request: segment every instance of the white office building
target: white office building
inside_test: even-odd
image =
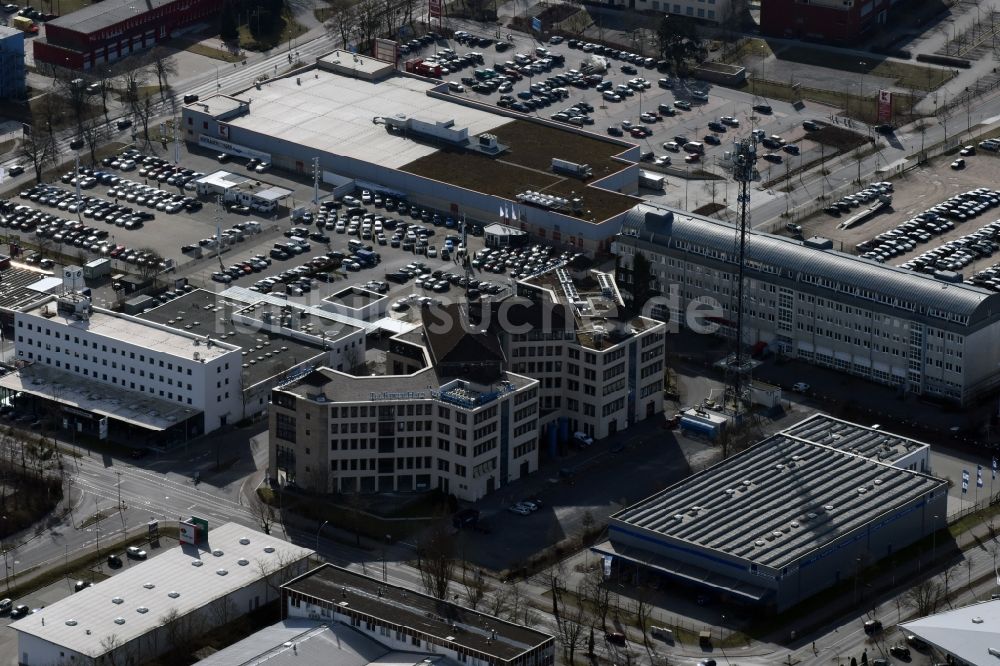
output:
[[[752,231],[748,237],[743,306],[745,345],[770,347],[781,354],[892,386],[908,392],[966,404],[1000,386],[1000,295],[971,285],[944,280],[834,251],[830,240],[817,238],[800,241]],[[640,253],[649,263],[653,289],[662,294],[653,316],[689,328],[692,305],[707,307],[693,320],[712,325],[719,335],[735,335],[736,256],[735,229],[731,224],[684,212],[643,204],[630,211],[612,249],[620,257],[618,281],[624,290],[632,290],[634,258]]]
[[[269,474],[274,481],[320,492],[419,492],[434,488],[472,502],[536,471],[543,446],[552,458],[577,430],[600,439],[662,412],[665,324],[648,318],[623,316],[620,297],[610,275],[593,272],[575,276],[561,269],[518,284],[517,295],[489,304],[467,303],[423,310],[422,327],[398,334],[389,339],[384,374],[358,376],[324,367],[272,391]]]

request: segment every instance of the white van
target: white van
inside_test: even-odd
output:
[[[669,643],[673,643],[674,641],[673,631],[669,629],[661,627],[653,626],[650,631],[651,635],[655,638],[662,640]]]
[[[700,142],[691,141],[684,144],[683,149],[684,151],[689,153],[704,154],[704,145]]]

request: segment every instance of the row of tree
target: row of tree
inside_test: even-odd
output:
[[[417,4],[416,0],[361,0],[357,2],[353,0],[330,0],[331,17],[326,23],[327,31],[341,42],[342,49],[354,44],[358,52],[370,52],[376,38],[383,36],[397,37],[404,25],[413,30],[416,18]]]
[[[67,117],[76,118],[76,135],[85,141],[93,162],[97,161],[96,151],[102,141],[101,114],[105,123],[109,123],[110,102],[116,97],[128,116],[132,116],[140,125],[145,141],[149,142],[149,125],[156,112],[155,91],[149,90],[154,76],[162,100],[170,89],[169,80],[176,72],[176,66],[167,50],[156,48],[144,54],[138,54],[101,72],[92,72],[88,74],[47,64],[43,66],[43,73],[52,80],[51,86],[35,109],[36,115],[22,142],[20,154],[33,168],[36,180],[40,182],[46,165],[57,166],[65,156],[57,150],[56,135],[62,120]],[[100,101],[100,112],[95,113],[93,100]]]

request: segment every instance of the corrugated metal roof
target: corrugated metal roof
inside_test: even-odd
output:
[[[928,475],[900,468],[850,451],[850,441],[873,432],[870,428],[839,422],[851,427],[841,427],[844,450],[818,438],[814,441],[800,438],[805,433],[801,423],[612,516],[627,532],[630,525],[775,569],[792,564],[810,553],[877,518],[898,509],[929,492],[945,488],[946,482]],[[797,437],[785,434],[796,429]]]
[[[176,3],[185,5],[190,4],[189,0],[144,0],[140,3],[130,0],[106,0],[102,2],[96,2],[71,13],[54,19],[47,24],[87,34],[112,26],[118,23],[144,14],[155,9]]]
[[[792,280],[807,288],[840,294],[849,298],[852,294],[808,281],[810,277],[873,292],[913,304],[918,309],[913,312],[915,319],[922,309],[936,309],[968,318],[968,326],[1000,318],[1000,295],[968,284],[943,282],[926,275],[894,267],[833,250],[820,250],[805,246],[803,242],[752,230],[747,243],[748,274],[769,275],[753,266],[755,262],[779,269],[781,278]],[[628,237],[634,237],[652,247],[669,245],[673,241],[711,249],[727,255],[715,259],[735,265],[736,227],[717,220],[647,204],[640,204],[625,214],[619,241],[629,242]],[[890,307],[902,314],[908,309],[881,302],[883,308]]]

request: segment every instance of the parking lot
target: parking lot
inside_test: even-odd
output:
[[[719,165],[734,138],[759,128],[766,137],[775,139],[775,145],[760,151],[769,155],[759,163],[762,181],[775,180],[806,162],[834,155],[834,149],[810,139],[802,121],[826,116],[830,110],[813,105],[801,117],[765,108],[772,106],[764,99],[698,81],[668,77],[658,71],[655,61],[595,45],[577,44],[574,40],[543,44],[518,42],[498,53],[495,46],[484,46],[465,39],[427,45],[410,55],[435,61],[448,71],[441,71],[442,79],[449,82],[452,94],[463,94],[474,100],[573,125],[587,131],[614,136],[624,136],[642,146],[647,165],[673,166],[675,175],[698,170],[699,165]],[[682,146],[689,142],[704,143],[704,155],[701,159],[687,158]],[[754,111],[752,103],[767,112]]]
[[[803,223],[803,236],[819,235],[832,239],[838,248],[846,252],[880,256],[886,263],[931,273],[938,270],[958,271],[967,282],[976,274],[997,264],[995,253],[1000,247],[1000,224],[992,224],[1000,218],[1000,193],[982,185],[995,182],[1000,173],[1000,161],[996,152],[979,149],[964,157],[965,167],[957,169],[950,166],[957,156],[945,156],[913,170],[893,181],[892,205],[870,219],[850,228],[840,228],[843,222],[872,202],[862,202],[858,207],[835,216],[822,212]],[[985,280],[976,280],[995,290],[1000,284],[993,285]]]

